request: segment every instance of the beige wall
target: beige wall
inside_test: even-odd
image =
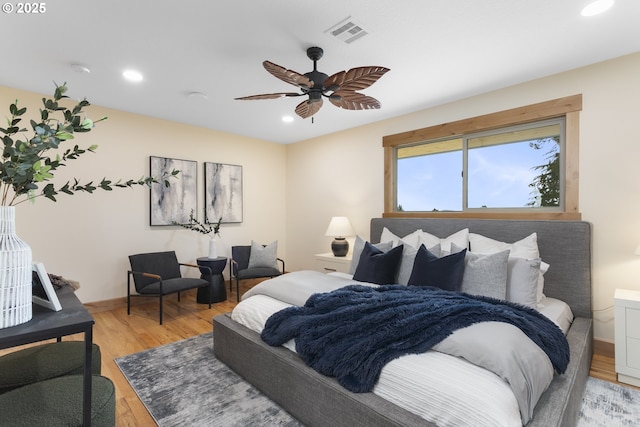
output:
[[[580,128],[580,209],[583,219],[593,224],[593,285],[595,328],[595,338],[613,341],[613,295],[616,287],[640,290],[640,258],[632,254],[640,239],[640,181],[636,175],[640,153],[640,133],[637,127],[640,117],[640,53],[470,98],[359,128],[287,146],[287,264],[291,269],[314,268],[313,253],[329,252],[331,238],[323,236],[331,216],[344,215],[350,218],[358,234],[368,238],[370,217],[381,216],[383,208],[383,151],[381,146],[382,136],[576,94],[584,94]]]
[[[264,243],[279,240],[279,254],[283,257],[286,249],[285,210],[285,146],[99,107],[91,106],[88,110],[90,118],[108,117],[107,121],[99,123],[91,133],[78,135],[75,142],[84,147],[98,143],[98,150],[68,163],[56,177],[55,182],[62,183],[72,177],[99,182],[103,178],[138,178],[149,173],[149,155],[198,161],[198,210],[204,206],[203,161],[243,165],[244,221],[240,224],[223,224],[221,230],[223,247],[233,244],[250,244],[251,239]],[[48,272],[77,280],[82,284],[78,294],[84,303],[126,296],[126,271],[129,267],[127,256],[139,252],[176,250],[180,262],[192,262],[208,253],[208,237],[177,227],[149,227],[149,190],[145,187],[120,189],[109,192],[98,190],[93,194],[60,195],[57,204],[41,197],[33,204],[26,202],[16,207],[18,235],[32,247],[34,260],[43,262]],[[41,104],[41,95],[0,87],[0,106],[3,117],[8,115],[8,105],[16,99],[36,113]]]

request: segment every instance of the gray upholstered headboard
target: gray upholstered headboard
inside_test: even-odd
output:
[[[542,260],[549,264],[550,268],[545,275],[544,295],[562,300],[569,304],[575,316],[592,318],[591,271],[591,226],[589,222],[553,220],[544,221],[526,220],[439,219],[433,218],[411,219],[405,218],[372,218],[370,240],[374,243],[379,242],[383,227],[387,227],[390,231],[399,236],[405,236],[418,228],[442,238],[467,227],[470,232],[481,234],[487,237],[506,242],[515,242],[536,231],[538,244]]]

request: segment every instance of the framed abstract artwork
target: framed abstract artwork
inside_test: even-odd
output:
[[[174,221],[180,223],[188,223],[191,211],[197,211],[197,162],[195,161],[150,156],[150,176],[158,177],[165,173],[170,174],[173,169],[180,171],[176,179],[172,179],[168,188],[161,183],[152,185],[150,201],[150,226],[173,225]]]
[[[210,222],[217,222],[218,218],[222,218],[222,223],[239,223],[243,221],[243,195],[242,172],[242,166],[217,163],[205,162],[204,166],[205,180],[205,204],[207,217]]]

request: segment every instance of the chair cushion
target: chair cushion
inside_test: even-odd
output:
[[[24,386],[0,395],[1,423],[12,427],[53,426],[82,426],[83,375],[70,375],[47,380]],[[111,380],[105,377],[94,375],[92,379],[92,392],[91,425],[95,427],[108,426],[115,426],[115,389]]]
[[[16,388],[37,382],[65,375],[82,374],[84,365],[84,341],[63,341],[40,345],[12,352],[0,357],[0,394],[7,392]],[[92,372],[99,375],[101,371],[101,353],[98,345],[92,344]]]
[[[163,280],[163,285],[162,294],[165,295],[204,286],[209,286],[209,282],[206,280],[198,278],[173,278],[175,279]],[[146,295],[155,294],[160,295],[160,282],[154,282],[137,291],[141,294]]]
[[[259,267],[257,268],[250,268],[242,270],[239,270],[237,274],[237,278],[241,280],[246,279],[266,277],[274,277],[280,275],[281,273],[277,268]]]

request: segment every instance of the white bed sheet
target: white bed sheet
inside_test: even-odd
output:
[[[441,426],[472,426],[477,427],[522,426],[518,403],[509,385],[496,374],[462,359],[434,351],[430,351],[422,354],[403,356],[388,363],[383,369],[373,392],[383,398],[401,407]],[[272,314],[291,305],[267,296],[258,294],[245,299],[238,304],[232,313],[232,319],[258,333],[262,331],[267,320]],[[560,326],[566,334],[573,317],[569,308],[564,302],[547,297],[540,311]],[[295,344],[293,340],[282,345],[295,353]]]

